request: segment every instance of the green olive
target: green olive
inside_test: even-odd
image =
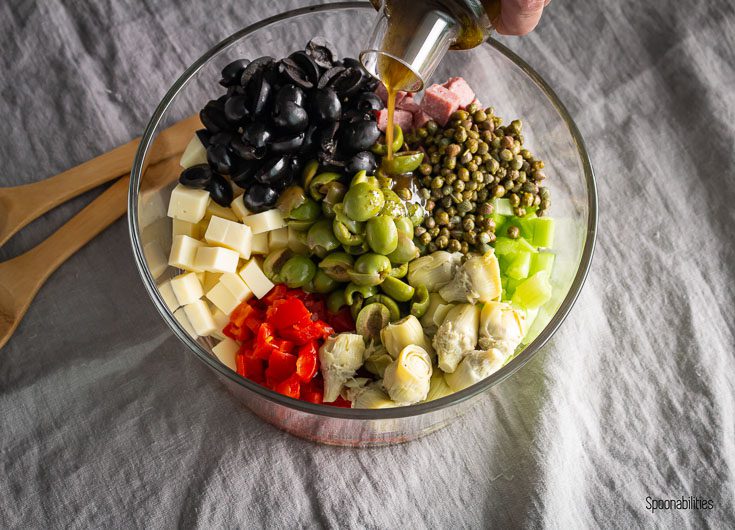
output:
[[[347,216],[344,211],[344,203],[339,203],[334,205],[333,210],[335,215],[335,219],[346,225],[347,229],[354,234],[362,234],[364,231],[364,223],[356,221]]]
[[[345,290],[336,290],[331,292],[328,296],[326,300],[327,310],[331,313],[337,313],[344,306],[348,305],[345,298]]]
[[[353,320],[356,320],[364,304],[364,300],[360,297],[356,297],[354,301],[350,306],[350,310]]]
[[[365,182],[362,182],[350,187],[344,198],[344,212],[347,216],[356,221],[366,221],[378,214],[383,207],[385,202],[384,194],[376,187],[372,186]]]
[[[307,244],[311,252],[322,258],[328,253],[340,246],[340,241],[337,240],[332,229],[332,223],[327,219],[323,219],[313,224],[309,229],[307,237]]]
[[[325,272],[330,277],[335,280],[340,282],[349,281],[349,272],[353,269],[354,263],[354,259],[347,253],[336,251],[326,256],[319,264],[319,268]]]
[[[424,209],[420,204],[416,203],[410,203],[407,208],[409,217],[414,226],[417,227],[421,225],[426,215],[426,211]]]
[[[351,246],[347,246],[343,245],[343,250],[349,254],[354,256],[358,256],[362,255],[366,253],[370,250],[367,242],[364,241],[358,245]]]
[[[413,287],[394,277],[389,276],[384,279],[380,286],[382,291],[395,300],[401,302],[407,302],[413,298],[415,291]]]
[[[290,288],[296,288],[301,287],[309,283],[315,276],[317,269],[316,265],[306,256],[298,255],[294,255],[285,262],[282,267],[280,273],[284,283]]]
[[[429,307],[430,299],[427,287],[424,285],[420,285],[416,290],[414,294],[410,310],[411,314],[417,318],[421,318],[425,314]]]
[[[306,220],[302,221],[292,220],[287,220],[288,226],[298,232],[303,232],[305,236],[310,227],[314,224],[314,220]]]
[[[331,183],[341,178],[341,174],[333,172],[325,172],[317,175],[312,179],[309,185],[309,192],[312,198],[318,201],[323,199],[327,192],[327,186]]]
[[[325,185],[326,191],[323,202],[332,206],[342,202],[346,193],[347,189],[345,185],[337,181],[335,181]]]
[[[380,274],[376,272],[368,273],[359,273],[354,271],[350,271],[349,274],[350,280],[354,283],[358,285],[365,286],[376,286],[381,284],[384,278]]]
[[[322,269],[318,269],[312,281],[313,291],[317,293],[324,294],[332,292],[338,285],[338,282],[330,277]]]
[[[360,310],[356,319],[356,332],[367,339],[378,339],[380,336],[380,331],[390,323],[390,310],[384,305],[380,303],[373,303],[369,305],[364,305]]]
[[[288,230],[288,248],[294,252],[300,254],[308,254],[309,250],[307,244],[307,232],[297,230],[293,227],[289,225]]]
[[[381,213],[396,218],[396,219],[407,215],[407,209],[405,204],[395,192],[388,188],[381,188],[385,199],[385,203]]]
[[[394,251],[387,256],[391,262],[399,264],[406,263],[418,257],[419,255],[419,251],[412,239],[407,237],[406,234],[398,232],[398,246],[395,251]]]
[[[356,261],[354,266],[354,270],[359,273],[371,273],[375,272],[380,273],[387,273],[391,268],[391,264],[389,259],[383,255],[373,253],[369,253],[359,257]]]
[[[335,218],[332,224],[332,231],[337,240],[344,245],[349,246],[353,246],[362,244],[364,240],[364,236],[361,234],[355,234],[351,232],[346,224]]]
[[[353,186],[359,183],[364,182],[368,182],[368,178],[367,173],[365,170],[361,170],[356,173],[353,177],[350,182],[350,186]]]
[[[293,256],[293,252],[287,248],[276,250],[268,254],[263,263],[263,270],[268,279],[275,283],[282,283],[283,280],[281,275],[281,271],[284,264]]]
[[[304,202],[299,206],[291,211],[287,216],[288,219],[299,221],[308,221],[313,222],[319,217],[321,210],[317,202],[309,198],[305,198]]]
[[[290,186],[281,193],[277,201],[276,205],[282,215],[285,219],[289,219],[291,216],[291,212],[297,209],[305,203],[307,198],[303,188],[299,186]]]
[[[344,291],[345,301],[346,305],[352,305],[358,297],[359,298],[364,300],[376,295],[378,291],[377,287],[373,286],[368,286],[358,285],[352,282],[350,282],[346,287]]]
[[[393,267],[388,275],[394,278],[402,278],[407,275],[408,271],[409,263],[404,263],[397,267]]]
[[[319,167],[319,164],[317,160],[311,160],[305,165],[302,174],[302,179],[304,188],[308,189],[312,179],[313,179],[317,172]]]
[[[388,296],[384,294],[377,294],[366,299],[363,306],[367,306],[371,304],[378,303],[383,305],[389,309],[390,315],[390,322],[396,321],[401,318],[401,314],[400,309],[397,303],[393,299]]]
[[[392,145],[392,150],[395,154],[402,146],[404,141],[404,137],[403,132],[400,126],[394,123],[393,127],[394,131],[394,137]],[[377,143],[371,148],[373,153],[378,155],[383,156],[387,155],[387,147],[385,144],[381,144]]]
[[[401,217],[394,220],[398,232],[403,234],[410,239],[413,239],[414,235],[414,226],[411,220],[407,217]]]
[[[413,172],[423,162],[424,156],[424,151],[405,151],[407,152],[397,153],[391,158],[383,157],[381,164],[381,168],[387,175],[400,175]]]
[[[387,215],[379,215],[368,220],[366,231],[366,239],[372,251],[378,254],[386,255],[396,250],[398,243],[398,232],[393,218]]]

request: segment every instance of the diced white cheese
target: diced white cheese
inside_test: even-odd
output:
[[[181,219],[172,219],[172,238],[181,235],[186,235],[195,239],[200,238],[201,234],[199,233],[198,224],[180,220]]]
[[[201,298],[204,293],[199,279],[197,273],[189,272],[175,277],[170,280],[171,286],[178,302],[180,306],[184,306],[193,302]]]
[[[253,235],[285,227],[286,223],[278,209],[272,209],[264,212],[248,215],[242,219],[243,223],[247,225],[251,228]]]
[[[238,274],[230,273],[221,275],[220,281],[240,302],[251,297],[253,293]]]
[[[202,282],[201,281],[204,292],[207,292],[218,283],[223,273],[218,273],[206,271],[204,274],[204,278]]]
[[[164,195],[162,191],[158,190],[141,190],[138,200],[139,204],[138,209],[138,218],[141,231],[159,219],[165,217],[166,207]]]
[[[233,200],[231,204],[231,208],[233,211],[241,221],[252,213],[245,207],[243,199],[243,195],[240,195]]]
[[[207,156],[206,149],[199,139],[197,134],[194,135],[185,149],[180,160],[181,167],[185,169],[197,165],[207,163]]]
[[[239,219],[231,208],[222,206],[220,205],[210,198],[207,208],[205,212],[205,219],[215,216],[237,222],[239,221]]]
[[[273,232],[264,232],[252,236],[251,253],[256,254],[263,255],[269,253],[268,237],[269,233]]]
[[[174,311],[174,315],[177,320],[184,329],[186,333],[193,337],[195,340],[199,336],[196,332],[189,320],[185,312],[185,310],[183,307]]]
[[[211,305],[210,308],[217,330],[210,335],[221,340],[225,339],[226,337],[223,332],[224,327],[229,323],[229,316],[222,312],[220,309],[213,305]]]
[[[286,248],[288,245],[288,229],[289,228],[285,227],[268,232],[268,239],[269,237],[268,246],[270,252],[276,250]]]
[[[255,259],[251,259],[239,272],[240,276],[257,298],[261,298],[267,294],[275,285],[266,277],[257,261]]]
[[[199,299],[192,303],[187,305],[183,308],[190,323],[197,335],[202,336],[208,336],[216,330],[216,326],[208,306],[204,300]]]
[[[176,311],[180,306],[171,286],[170,280],[168,280],[158,285],[158,289],[161,296],[164,302],[168,308],[172,313]]]
[[[223,284],[221,282],[217,284],[210,290],[206,294],[206,298],[211,301],[214,305],[224,313],[228,315],[238,306],[240,302],[236,296]]]
[[[233,182],[231,182],[233,191],[233,197],[237,198],[243,196],[245,191],[247,191],[243,188],[242,188]],[[243,202],[243,206],[244,208],[244,204]]]
[[[197,250],[205,245],[202,242],[185,235],[182,235],[174,237],[169,258],[168,264],[179,269],[196,272],[200,272],[202,269],[195,266],[195,259]]]
[[[203,246],[197,249],[194,261],[194,266],[201,270],[224,273],[227,272],[236,272],[239,258],[238,252],[221,247],[209,247]]]
[[[144,245],[143,252],[149,269],[154,279],[157,279],[165,272],[168,265],[165,255],[158,241],[152,241]]]
[[[246,259],[250,258],[253,236],[250,228],[243,224],[215,216],[213,216],[210,221],[204,237],[207,242],[211,245],[224,247],[235,251]]]
[[[168,216],[173,218],[195,223],[197,223],[204,218],[209,200],[209,192],[204,190],[194,189],[178,184],[173,190],[171,194],[168,211]]]
[[[237,371],[236,356],[240,346],[234,341],[228,338],[226,338],[213,347],[212,351],[221,362],[233,371]]]

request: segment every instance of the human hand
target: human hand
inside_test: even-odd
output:
[[[505,35],[524,35],[532,31],[538,23],[541,17],[544,8],[552,0],[501,0],[501,5],[499,14],[494,22],[494,26],[498,33]]]

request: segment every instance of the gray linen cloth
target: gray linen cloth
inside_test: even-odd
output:
[[[406,445],[368,450],[325,447],[297,439],[262,422],[235,402],[218,381],[171,335],[145,294],[132,259],[125,222],[118,222],[65,264],[40,292],[14,337],[0,353],[0,527],[268,527],[467,528],[493,525],[562,528],[603,527],[735,527],[735,228],[735,4],[730,0],[553,2],[534,35],[501,39],[533,65],[558,92],[581,129],[597,172],[600,198],[599,242],[588,283],[566,323],[539,355],[472,412],[447,429]],[[0,3],[0,150],[3,186],[33,182],[89,159],[138,135],[167,86],[204,50],[239,27],[305,2],[128,0],[103,1],[15,0]],[[0,260],[8,259],[39,243],[100,190],[67,203],[36,222],[0,249]],[[647,510],[647,498],[678,498],[691,496],[713,500],[712,510]]]

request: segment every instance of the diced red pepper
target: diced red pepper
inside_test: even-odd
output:
[[[274,385],[295,374],[297,357],[294,355],[282,352],[278,350],[272,350],[268,362],[268,367],[265,372],[266,380],[269,385]]]
[[[269,320],[278,331],[289,327],[300,326],[311,318],[311,314],[302,301],[296,298],[282,300],[279,304],[274,305],[274,310]]]
[[[336,313],[327,313],[327,320],[336,333],[355,331],[355,324],[348,307],[343,307]]]
[[[298,378],[295,374],[283,381],[275,385],[274,390],[282,394],[295,399],[300,399],[300,383]]]
[[[296,348],[296,344],[292,341],[287,340],[283,339],[274,338],[271,342],[272,347],[286,353],[293,353],[294,349]]]
[[[245,327],[250,330],[251,334],[256,334],[263,320],[258,314],[254,316],[248,317],[245,321]]]
[[[310,381],[317,374],[318,366],[317,345],[315,341],[313,341],[299,348],[296,364],[296,373],[299,377],[301,381],[306,382]]]
[[[294,326],[280,331],[281,336],[293,341],[300,345],[306,344],[311,341],[319,339],[325,339],[334,333],[334,329],[323,321],[317,321],[298,326]]]
[[[319,375],[309,382],[301,384],[301,399],[312,403],[323,404],[323,381]]]
[[[242,356],[243,360],[244,376],[249,379],[257,383],[262,384],[265,382],[265,375],[263,363],[261,360],[253,357],[248,357]]]
[[[263,303],[267,304],[268,306],[272,305],[274,301],[282,299],[287,295],[288,289],[284,284],[278,284],[264,297],[261,299]]]
[[[243,355],[237,354],[236,357],[236,372],[240,375],[244,377],[246,377],[245,359]]]
[[[338,396],[336,400],[335,401],[330,403],[325,403],[336,407],[347,408],[351,408],[351,402],[343,398],[341,397],[343,396]]]

